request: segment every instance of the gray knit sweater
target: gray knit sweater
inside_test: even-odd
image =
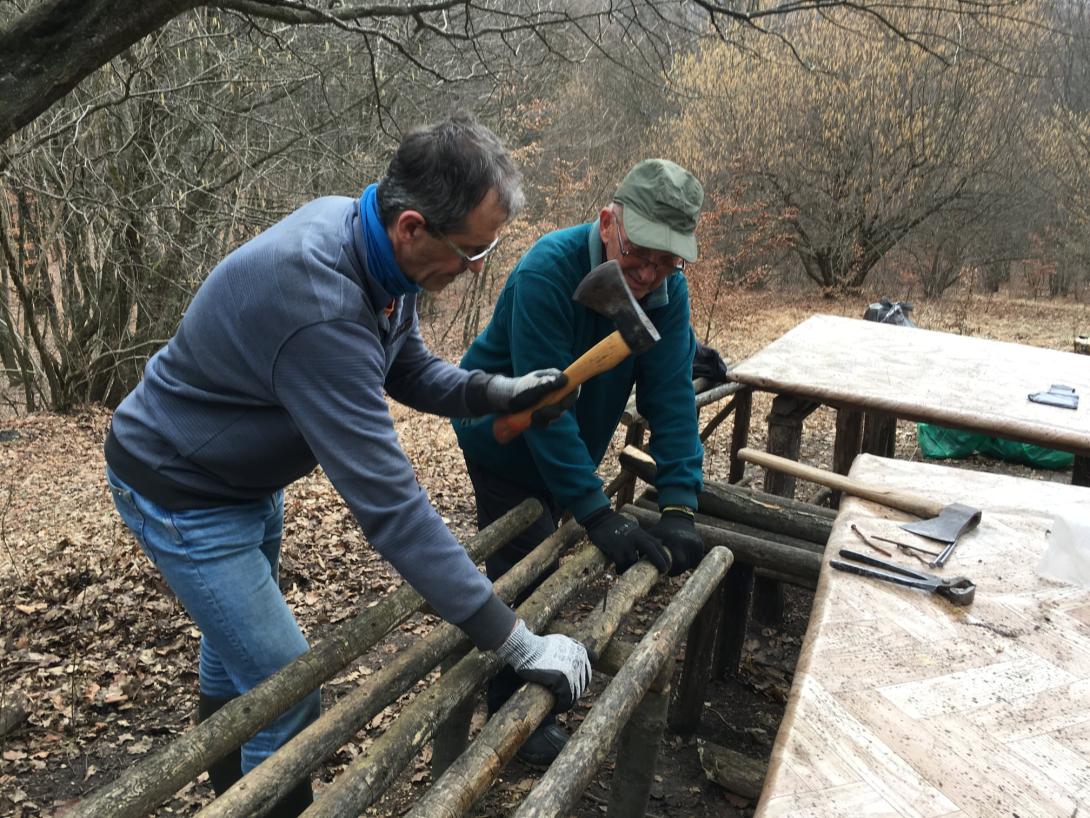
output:
[[[418,330],[415,294],[393,299],[368,272],[357,200],[329,196],[311,202],[230,254],[204,281],[172,340],[149,360],[143,380],[115,411],[106,460],[122,479],[153,500],[174,509],[236,503],[265,496],[303,476],[320,464],[355,516],[367,538],[444,619],[460,626],[480,648],[494,648],[507,636],[516,619],[434,511],[398,441],[384,394],[417,410],[453,417],[478,414],[469,385],[475,374],[438,359],[425,346]]]

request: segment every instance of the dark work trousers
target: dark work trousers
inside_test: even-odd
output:
[[[545,509],[543,514],[523,532],[511,540],[486,560],[487,576],[493,581],[498,579],[556,530],[562,512],[548,492],[523,487],[467,461],[467,468],[475,490],[478,530],[483,529],[527,498],[534,498],[540,501]],[[505,666],[488,684],[486,698],[489,715],[494,714],[522,684],[522,680],[509,666]],[[517,607],[558,567],[555,561],[525,590],[515,599],[512,607]],[[542,722],[542,726],[552,723],[554,717],[550,716]]]

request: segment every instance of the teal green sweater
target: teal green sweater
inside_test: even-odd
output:
[[[492,417],[455,421],[456,433],[467,460],[522,486],[547,490],[579,520],[609,504],[596,471],[608,448],[634,384],[637,389],[637,408],[650,424],[650,452],[658,466],[656,482],[661,506],[678,504],[696,508],[696,494],[702,489],[702,447],[699,438],[691,371],[696,342],[691,328],[687,282],[678,272],[645,298],[642,305],[662,337],[651,349],[586,382],[574,409],[546,429],[532,428],[507,445],[497,443],[491,433]],[[517,375],[549,366],[564,369],[589,348],[615,330],[612,321],[571,300],[573,291],[588,271],[605,259],[596,222],[552,232],[539,239],[514,268],[500,295],[491,321],[470,347],[460,363],[466,368]]]

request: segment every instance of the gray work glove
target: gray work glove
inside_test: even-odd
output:
[[[591,541],[615,564],[618,573],[622,573],[643,557],[647,558],[661,574],[668,572],[671,566],[671,555],[657,538],[643,529],[632,519],[605,507],[594,512],[581,521]]]
[[[527,628],[523,620],[519,619],[510,635],[495,651],[523,679],[541,684],[550,690],[556,697],[556,703],[552,712],[563,712],[570,709],[589,684],[591,677],[591,665],[586,649],[581,643],[562,635],[555,634],[544,636],[535,635]]]
[[[491,374],[483,385],[483,397],[489,412],[506,414],[520,411],[531,406],[550,392],[567,384],[567,376],[558,369],[544,369],[534,371],[518,377],[510,377],[498,374]]]

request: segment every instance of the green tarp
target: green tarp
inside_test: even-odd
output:
[[[1074,454],[1046,448],[1032,444],[1018,442],[971,432],[951,429],[931,424],[917,423],[919,445],[924,455],[930,458],[943,459],[965,457],[975,452],[1032,467],[1055,470],[1072,467]]]

